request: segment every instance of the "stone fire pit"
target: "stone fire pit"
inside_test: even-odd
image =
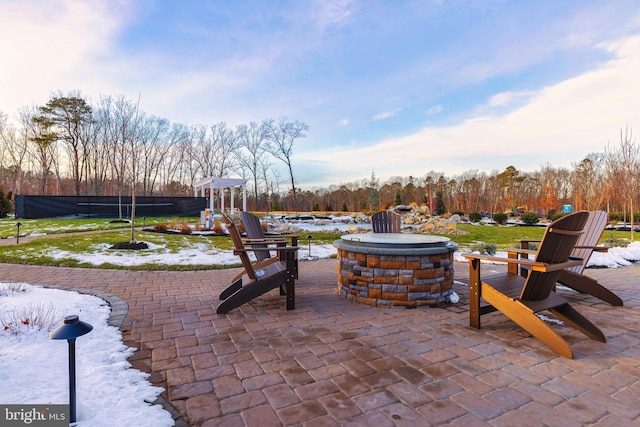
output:
[[[452,293],[454,271],[453,254],[459,246],[446,237],[404,233],[368,233],[344,235],[333,243],[338,250],[338,292],[347,299],[379,307],[405,307],[412,308],[448,302]]]

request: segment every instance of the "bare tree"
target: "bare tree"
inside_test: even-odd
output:
[[[584,208],[590,211],[600,208],[603,204],[608,190],[606,187],[606,180],[604,174],[605,158],[604,153],[591,153],[578,163],[572,165],[574,169],[572,176],[572,189],[577,211]]]
[[[108,182],[111,177],[110,166],[112,156],[109,149],[114,146],[110,143],[113,132],[113,111],[111,111],[113,106],[109,98],[101,98],[99,105],[93,112],[93,119],[87,129],[87,169],[86,178],[88,182],[87,185],[89,194],[107,194],[108,190],[107,186]]]
[[[11,185],[10,191],[14,194],[20,193],[29,141],[24,126],[22,132],[7,124],[7,116],[0,113],[0,167],[8,173],[8,176],[3,177],[3,181]]]
[[[270,142],[269,151],[273,156],[285,163],[289,173],[293,198],[294,208],[297,204],[296,195],[295,178],[292,165],[293,147],[294,142],[299,138],[306,137],[305,133],[308,129],[308,125],[299,121],[290,122],[284,117],[279,119],[277,123],[272,119],[265,120],[263,123],[267,132],[267,138]]]
[[[254,200],[254,210],[257,210],[258,202],[258,180],[260,168],[263,164],[261,160],[265,153],[267,148],[266,143],[266,134],[264,126],[259,125],[255,122],[250,122],[249,125],[241,125],[237,126],[236,134],[238,139],[239,148],[236,152],[238,161],[242,167],[250,173],[253,180]]]
[[[164,170],[166,174],[165,181],[165,185],[173,186],[182,184],[192,187],[194,178],[196,175],[197,166],[191,155],[192,152],[190,130],[186,125],[180,124],[173,124],[170,136],[171,142],[171,146],[165,158],[165,166]]]
[[[185,125],[177,123],[173,123],[168,131],[166,142],[161,150],[160,157],[162,163],[159,168],[163,185],[163,195],[178,182],[183,182],[183,173],[184,169],[183,164],[188,157],[188,150],[184,149],[185,145],[188,140],[188,130]],[[170,195],[175,195],[172,191]]]
[[[273,179],[269,179],[269,172],[272,171],[272,164],[268,156],[264,156],[260,158],[259,165],[260,172],[265,186],[265,191],[264,195],[266,210],[268,211],[272,210],[272,202],[273,184],[273,180],[277,180],[277,174]]]
[[[139,168],[141,123],[145,116],[139,111],[139,104],[131,102],[123,96],[119,96],[111,106],[112,101],[108,98],[104,99],[104,103],[108,105],[112,115],[109,137],[111,146],[111,166],[118,186],[119,206],[119,219],[122,220],[122,207],[121,198],[128,185],[131,196],[131,243],[135,243],[135,193],[138,177]]]
[[[141,127],[139,135],[139,152],[141,168],[140,177],[143,195],[151,195],[153,193],[160,170],[162,164],[162,160],[170,149],[168,137],[170,127],[167,119],[152,116],[144,119],[141,123]]]
[[[45,117],[39,115],[39,110],[37,106],[31,105],[22,108],[19,112],[19,120],[23,128],[22,132],[32,144],[29,153],[39,167],[41,176],[40,185],[40,194],[46,194],[47,182],[52,170],[56,156],[56,146],[57,136],[52,130],[53,123]]]
[[[611,183],[615,183],[616,189],[624,199],[629,208],[630,216],[631,241],[634,241],[634,199],[637,195],[640,184],[640,147],[636,144],[635,139],[632,134],[632,130],[626,127],[625,130],[620,132],[620,143],[617,149],[607,148],[606,152],[607,156],[607,174]]]
[[[238,142],[238,138],[236,132],[233,130],[228,128],[225,122],[220,122],[211,126],[211,138],[213,142],[215,163],[216,169],[211,176],[219,177],[221,178],[227,176],[231,170],[233,170],[236,165]]]

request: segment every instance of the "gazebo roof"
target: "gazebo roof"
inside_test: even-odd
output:
[[[227,188],[238,186],[244,186],[248,180],[239,178],[213,178],[209,177],[200,180],[194,183],[194,187],[200,187],[210,185],[214,187]]]

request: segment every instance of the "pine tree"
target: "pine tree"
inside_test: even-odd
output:
[[[444,201],[443,195],[441,191],[437,191],[436,194],[436,207],[435,211],[436,215],[442,215],[446,213],[447,211]]]
[[[379,209],[379,195],[377,187],[379,183],[373,170],[368,184],[369,192],[369,210],[373,211]]]

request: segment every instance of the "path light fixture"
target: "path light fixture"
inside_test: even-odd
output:
[[[313,235],[309,234],[305,237],[308,239],[308,246],[309,258],[311,258],[311,242],[312,236]]]
[[[69,358],[68,362],[69,370],[69,391],[70,413],[70,424],[76,424],[76,375],[75,352],[75,344],[76,338],[89,333],[93,328],[93,326],[80,320],[78,315],[71,315],[64,318],[64,322],[49,334],[50,339],[60,340],[67,339],[69,350]]]
[[[21,222],[17,222],[16,224],[17,228],[16,240],[16,244],[19,244],[20,230]]]
[[[143,223],[143,228],[147,227],[146,226],[146,216],[144,216],[142,217]]]

